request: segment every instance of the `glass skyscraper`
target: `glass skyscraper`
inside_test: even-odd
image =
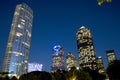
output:
[[[8,73],[18,77],[22,74],[26,73],[28,68],[28,59],[30,46],[32,27],[33,13],[32,9],[27,5],[24,3],[17,5],[15,10],[13,20],[11,26],[11,30],[10,32],[8,41],[5,55],[2,69],[3,72],[10,72]]]
[[[53,47],[52,54],[52,72],[56,72],[58,70],[65,70],[64,61],[64,52],[63,47],[59,46],[61,45],[57,45]]]
[[[80,68],[88,67],[95,70],[97,65],[96,64],[96,57],[93,44],[92,36],[90,30],[88,29],[84,26],[83,26],[80,28],[79,29],[76,34],[77,41],[78,55],[80,63]]]

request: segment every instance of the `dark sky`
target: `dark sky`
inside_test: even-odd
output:
[[[71,52],[78,58],[77,48],[76,37],[76,33],[79,28],[84,25],[85,26],[90,29],[91,32],[93,36],[94,44],[96,55],[97,56],[102,56],[103,58],[105,67],[107,67],[106,50],[113,49],[114,49],[118,58],[120,59],[120,0],[114,0],[110,3],[104,3],[100,6],[97,5],[97,0],[0,0],[0,54],[1,54],[0,58],[0,62],[3,62],[3,59],[7,44],[8,38],[9,33],[13,17],[14,12],[16,5],[21,3],[24,2],[30,6],[33,10],[34,14],[33,25],[32,33],[31,46],[29,57],[29,62],[35,62],[43,64],[43,70],[48,71],[50,71],[51,67],[52,55],[52,48],[56,45],[60,45],[64,48],[65,56],[66,58],[67,52]]]

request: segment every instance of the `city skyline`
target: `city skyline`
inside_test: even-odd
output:
[[[52,57],[52,47],[58,44],[61,45],[64,49],[65,53],[65,57],[66,56],[68,52],[72,52],[77,58],[78,54],[77,49],[76,34],[77,30],[83,25],[90,29],[93,36],[94,45],[96,54],[96,56],[100,56],[104,59],[104,63],[105,67],[107,66],[106,51],[107,50],[114,49],[117,56],[119,58],[120,51],[119,47],[120,47],[119,43],[120,39],[118,35],[120,34],[119,30],[120,30],[119,26],[120,26],[119,21],[120,23],[120,13],[119,9],[120,5],[119,6],[120,1],[119,0],[113,1],[110,3],[104,3],[100,6],[97,5],[97,1],[87,1],[87,4],[85,0],[77,1],[79,0],[73,1],[62,1],[64,0],[58,1],[59,2],[53,0],[51,1],[24,1],[10,1],[4,0],[6,1],[0,1],[0,10],[2,10],[0,17],[1,24],[0,25],[0,32],[1,36],[0,43],[1,47],[0,48],[0,54],[2,55],[0,59],[2,63],[5,52],[6,47],[11,24],[14,11],[16,5],[21,3],[24,2],[30,6],[33,10],[35,15],[33,22],[33,29],[32,34],[33,34],[31,42],[31,47],[29,57],[29,61],[32,62],[37,62],[41,64],[43,64],[43,70],[48,71],[50,71],[51,67]]]

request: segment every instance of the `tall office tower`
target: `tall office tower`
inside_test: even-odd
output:
[[[102,57],[100,56],[98,57],[97,58],[97,64],[98,72],[101,73],[105,73],[103,62]]]
[[[73,67],[75,67],[77,70],[78,66],[78,62],[75,57],[71,52],[69,52],[67,58],[66,56],[66,60],[67,70],[69,70]]]
[[[79,29],[76,34],[77,41],[78,55],[80,63],[80,67],[81,69],[85,67],[89,67],[90,69],[94,69],[95,71],[96,67],[96,57],[93,44],[92,36],[89,29],[88,29],[84,26],[83,26],[80,28]]]
[[[65,70],[64,61],[64,52],[63,48],[59,45],[57,45],[53,47],[52,54],[52,72],[56,72],[58,70]]]
[[[112,61],[116,60],[116,58],[114,50],[110,50],[106,51],[106,52],[108,63],[109,65]]]
[[[11,74],[16,75],[14,76],[18,77],[22,74],[26,73],[27,72],[28,64],[28,58],[30,46],[31,34],[32,27],[33,13],[32,9],[27,5],[24,3],[17,5],[15,10],[13,19],[11,27],[11,31],[10,32],[8,41],[5,55],[4,60],[2,71],[5,72],[9,72]]]

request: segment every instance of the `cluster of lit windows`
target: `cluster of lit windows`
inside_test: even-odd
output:
[[[95,51],[94,53],[92,38],[91,34],[89,29],[88,29],[83,26],[78,30],[78,32],[76,34],[77,42],[78,46],[78,50],[80,62],[80,65],[84,66],[82,67],[87,67],[91,66],[91,62],[96,62]]]
[[[8,43],[8,47],[12,47],[12,44],[10,43]]]
[[[23,22],[20,23],[23,25],[25,25],[25,23]]]
[[[115,55],[114,54],[114,53],[108,53],[107,56]]]
[[[114,50],[108,50],[110,51],[106,51],[108,60],[108,64],[112,62],[112,61],[116,59],[115,53]]]
[[[63,48],[59,45],[55,46],[54,46],[52,51],[53,55],[52,53],[53,56],[52,61],[52,70],[53,72],[57,70],[58,69],[63,69],[64,67],[64,53]]]
[[[54,57],[52,62],[53,62],[54,67],[55,66],[58,66],[62,64],[64,62],[63,57],[61,57],[57,56],[59,57]]]
[[[13,51],[12,53],[16,55],[16,56],[20,55],[24,55],[20,52]]]
[[[31,33],[27,30],[26,31],[28,36],[31,37]]]
[[[22,42],[25,46],[30,47],[30,45],[28,43],[24,42]]]
[[[97,59],[97,65],[99,73],[104,73],[105,72],[103,64],[102,57],[100,55]]]
[[[43,64],[42,66],[42,64],[34,63],[28,63],[28,72],[37,71],[42,71]]]
[[[77,60],[76,60],[74,55],[70,53],[68,53],[68,56],[66,58],[67,69],[70,70],[71,67],[76,67],[77,68],[78,67],[78,63]]]
[[[12,66],[21,65],[21,63],[12,63]]]
[[[25,20],[22,18],[20,18],[21,24],[24,25],[25,25]]]
[[[108,61],[110,62],[114,60],[115,60],[115,56],[113,55],[112,55],[108,57]]]
[[[19,32],[16,32],[16,36],[20,37],[24,35],[23,34]]]
[[[14,14],[15,16],[20,14],[16,11]]]

